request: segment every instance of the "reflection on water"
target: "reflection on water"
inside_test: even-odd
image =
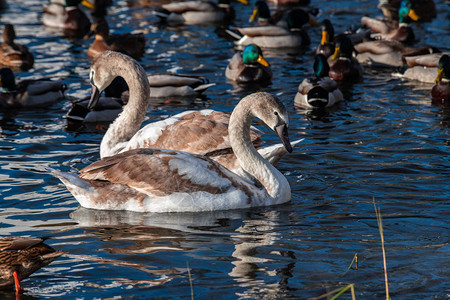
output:
[[[247,210],[194,214],[144,214],[125,212],[107,212],[82,209],[60,181],[48,173],[46,166],[74,173],[99,158],[99,145],[108,124],[70,124],[63,117],[71,107],[71,100],[89,97],[91,90],[88,73],[90,63],[86,53],[92,40],[67,40],[41,25],[42,0],[13,1],[1,16],[1,22],[14,24],[18,36],[17,43],[27,44],[35,56],[34,69],[16,74],[21,79],[45,77],[62,79],[68,87],[67,99],[46,109],[0,111],[0,227],[2,235],[51,236],[50,246],[68,253],[22,282],[27,292],[20,299],[38,299],[111,298],[120,295],[124,298],[190,298],[190,283],[196,299],[304,299],[318,296],[345,283],[356,283],[357,299],[379,299],[385,297],[380,241],[372,200],[380,207],[383,219],[391,297],[402,299],[448,298],[449,252],[448,200],[450,113],[449,108],[430,101],[430,85],[402,80],[390,74],[400,70],[366,68],[363,81],[342,88],[346,99],[333,109],[312,111],[294,108],[293,100],[301,80],[312,73],[313,50],[320,41],[320,28],[308,28],[312,46],[300,53],[264,51],[273,71],[273,80],[268,86],[242,87],[226,80],[224,71],[235,50],[232,42],[222,34],[223,29],[209,26],[162,27],[149,8],[128,8],[125,1],[114,2],[107,17],[115,34],[141,30],[147,38],[146,53],[141,63],[148,74],[171,72],[205,76],[216,85],[205,91],[206,99],[166,99],[152,103],[147,113],[145,123],[162,119],[188,109],[211,108],[229,113],[239,100],[252,91],[263,90],[277,95],[286,105],[290,118],[290,140],[305,138],[293,153],[284,156],[277,166],[292,184],[292,201],[285,205]],[[311,3],[321,9],[321,18],[330,17],[338,33],[359,22],[362,15],[379,15],[375,1],[317,1]],[[449,52],[448,4],[436,0],[438,9],[438,18],[428,23],[414,25],[421,45],[428,44]],[[246,26],[253,7],[233,2],[238,12],[235,26]],[[275,133],[255,122],[265,132],[263,140],[268,145],[279,142]],[[360,269],[346,271],[355,253],[358,253]],[[0,294],[1,299],[15,299],[14,294]]]

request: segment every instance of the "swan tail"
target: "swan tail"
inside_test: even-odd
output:
[[[201,93],[210,87],[216,85],[216,83],[207,83],[209,84],[204,84],[200,85],[195,88],[194,87],[194,91],[199,92],[197,93]]]

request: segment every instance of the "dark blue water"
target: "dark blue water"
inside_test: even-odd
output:
[[[431,85],[404,81],[390,76],[394,70],[366,68],[363,81],[345,90],[346,100],[334,109],[320,114],[294,109],[293,100],[298,84],[312,71],[312,49],[320,42],[320,28],[311,28],[312,46],[304,55],[266,54],[274,73],[274,82],[263,90],[279,95],[290,113],[290,139],[305,138],[293,153],[284,157],[277,167],[287,176],[293,191],[292,201],[285,205],[247,210],[194,214],[146,214],[83,210],[62,184],[45,170],[45,165],[73,173],[99,158],[98,149],[105,128],[91,126],[69,126],[63,117],[70,107],[68,99],[45,110],[0,111],[0,197],[0,235],[52,236],[49,245],[69,253],[22,282],[27,292],[21,298],[85,299],[121,297],[125,299],[190,299],[192,286],[195,299],[304,299],[317,296],[350,283],[355,284],[357,299],[383,299],[385,289],[381,246],[373,202],[382,210],[390,294],[395,299],[450,299],[449,197],[450,159],[450,110],[433,105],[430,100]],[[225,79],[224,70],[234,51],[231,43],[218,34],[213,27],[158,28],[149,8],[128,8],[123,0],[109,10],[108,21],[117,33],[139,28],[146,33],[147,49],[142,64],[148,73],[170,71],[208,76],[217,85],[207,90],[207,100],[185,104],[165,106],[157,103],[149,108],[147,122],[161,119],[187,109],[211,108],[230,112],[236,103],[250,91],[232,85]],[[9,1],[9,8],[0,15],[0,26],[8,22],[15,25],[19,43],[28,45],[35,56],[35,69],[17,74],[21,79],[45,77],[62,78],[69,88],[66,96],[76,99],[90,94],[87,50],[92,40],[69,41],[41,26],[40,15],[44,0]],[[322,8],[321,18],[330,17],[337,33],[358,22],[362,15],[380,16],[375,1],[313,1],[312,5]],[[450,51],[450,7],[442,1],[437,1],[438,17],[429,23],[414,25],[421,44],[431,44],[445,51]],[[253,8],[235,4],[239,12],[236,24],[246,24]],[[276,135],[261,127],[267,133],[263,138],[268,145],[277,142]],[[358,257],[359,269],[346,271],[356,253]],[[14,298],[14,294],[0,294],[0,298]]]

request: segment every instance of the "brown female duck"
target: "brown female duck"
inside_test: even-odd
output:
[[[121,34],[111,34],[106,19],[100,18],[93,23],[91,27],[91,33],[95,34],[95,40],[88,50],[88,56],[93,57],[107,50],[111,50],[125,53],[134,58],[137,59],[141,58],[145,52],[145,38],[142,33],[134,34],[129,33]]]
[[[26,278],[39,269],[49,264],[66,252],[62,251],[57,251],[43,242],[48,238],[5,237],[1,237],[0,240],[0,290],[5,290],[10,289],[14,286],[17,294],[23,292],[23,289],[20,284],[20,281]]]
[[[3,42],[0,46],[0,64],[4,66],[13,68],[19,70],[27,70],[31,68],[34,63],[34,59],[33,54],[29,52],[28,47],[21,45],[15,43],[16,34],[13,25],[9,24],[5,24],[3,32]]]

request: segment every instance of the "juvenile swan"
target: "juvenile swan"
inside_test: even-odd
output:
[[[100,147],[100,157],[105,158],[128,150],[140,148],[174,149],[207,156],[233,171],[242,174],[240,166],[232,152],[228,132],[229,114],[212,110],[188,111],[178,114],[164,120],[148,124],[140,130],[150,100],[149,81],[145,72],[136,61],[125,55],[111,51],[106,51],[95,58],[91,67],[90,76],[93,92],[89,106],[94,108],[99,98],[100,92],[110,85],[113,79],[118,76],[122,76],[129,86],[129,100],[123,111],[111,125],[102,140]],[[272,146],[259,149],[260,153],[272,163],[276,163],[286,152],[282,144]],[[251,139],[256,145],[261,143],[260,137],[262,132],[251,129],[250,134]],[[296,141],[291,144],[300,142]]]
[[[257,152],[251,141],[250,130],[253,117],[259,118],[277,133],[288,152],[293,152],[288,135],[288,118],[286,109],[279,99],[268,93],[254,93],[242,99],[232,112],[229,125],[229,133],[231,146],[241,166],[255,181],[251,181],[232,172],[223,166],[205,156],[172,150],[150,149],[135,149],[102,159],[81,170],[80,176],[58,171],[52,171],[66,186],[83,207],[108,210],[127,210],[145,212],[194,212],[235,209],[278,204],[289,201],[291,197],[291,189],[286,178]]]

